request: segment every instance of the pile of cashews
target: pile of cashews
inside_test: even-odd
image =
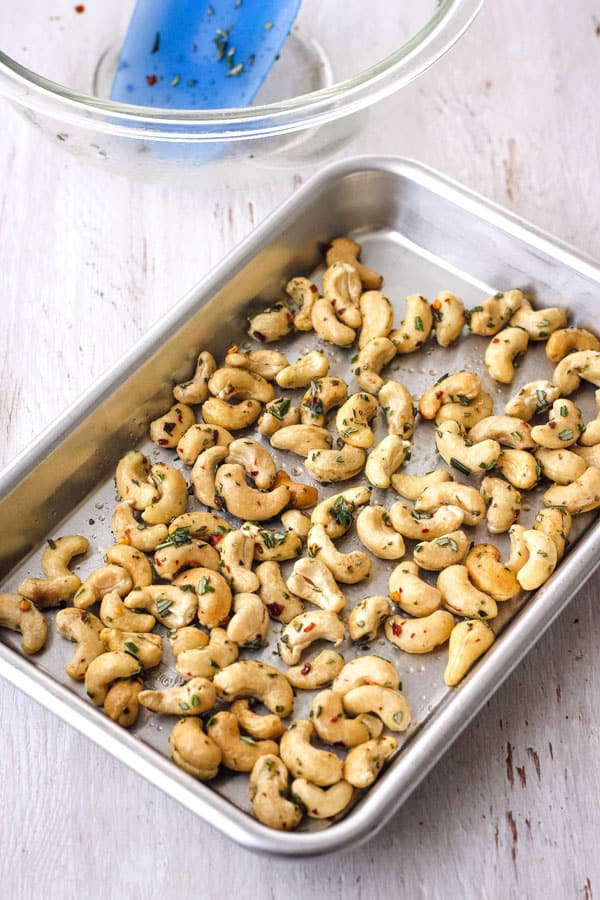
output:
[[[294,332],[315,332],[324,344],[356,349],[351,365],[357,391],[332,372],[322,345],[290,363],[281,350],[230,348],[220,369],[210,351],[201,351],[191,380],[174,386],[172,408],[149,425],[152,442],[177,456],[179,465],[151,461],[136,449],[122,457],[115,472],[119,501],[111,518],[115,544],[106,550],[104,563],[82,581],[70,570],[74,559],[88,552],[87,538],[76,534],[52,539],[40,559],[44,577],[24,579],[16,594],[0,594],[0,626],[21,631],[23,652],[38,653],[48,637],[44,610],[59,607],[55,628],[76,647],[65,671],[114,722],[131,728],[143,707],[157,714],[180,717],[169,738],[173,762],[196,778],[208,782],[223,769],[250,773],[250,802],[256,818],[273,829],[291,830],[305,817],[335,819],[351,806],[358,790],[372,785],[412,720],[395,663],[374,653],[346,661],[338,649],[346,637],[364,649],[383,633],[392,656],[430,653],[448,642],[445,684],[455,687],[495,640],[491,624],[501,604],[544,584],[565,552],[573,516],[600,507],[600,391],[596,391],[598,418],[586,423],[571,397],[584,380],[600,388],[600,340],[582,328],[569,327],[563,308],[535,309],[518,289],[494,295],[469,312],[454,294],[442,290],[432,304],[416,293],[407,297],[405,319],[394,329],[392,304],[381,291],[382,276],[360,263],[360,244],[341,237],[330,245],[321,291],[307,277],[292,278],[286,289],[289,298],[251,317],[247,334],[259,344],[271,344]],[[501,384],[512,384],[516,363],[531,341],[545,341],[554,376],[524,385],[498,416],[478,374],[467,370],[445,375],[415,400],[401,382],[385,377],[385,366],[434,339],[444,349],[460,339],[465,327],[488,340],[483,361],[490,376]],[[415,427],[429,428],[438,453],[447,466],[419,475],[403,473]],[[366,480],[323,498],[315,484],[296,482],[276,464],[270,448],[295,454],[317,484],[338,484],[364,473]],[[387,560],[393,562],[387,596],[365,594],[349,611],[343,586],[360,583]],[[163,626],[181,683],[162,690],[144,690],[143,675],[163,662],[163,636],[155,627]],[[543,477],[551,482],[531,529],[517,524],[523,497]],[[509,533],[510,553],[504,561],[494,543],[472,543],[465,530],[485,521],[489,535]],[[277,652],[285,670],[242,654],[265,646],[274,623],[281,625]],[[307,719],[292,719],[295,691],[315,691]],[[363,550],[342,553],[335,544],[355,525]],[[393,490],[400,498],[388,507],[371,504],[372,489]],[[389,433],[376,445],[371,423],[381,412]],[[287,579],[280,565],[293,562]],[[296,404],[290,390],[304,392]],[[199,501],[190,511],[190,493]]]

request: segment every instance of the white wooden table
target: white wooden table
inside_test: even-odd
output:
[[[3,898],[98,898],[203,897],[372,898],[388,893],[405,898],[585,898],[600,893],[599,829],[600,735],[597,710],[600,687],[600,624],[594,579],[541,641],[380,836],[364,847],[332,858],[294,863],[257,858],[236,847],[87,740],[4,683],[0,683],[0,893]],[[157,317],[298,183],[291,174],[249,195],[229,192],[226,185],[213,192],[128,182],[88,168],[11,118],[0,132],[0,310],[0,419],[3,437],[0,464],[4,464],[122,353]],[[408,90],[379,107],[353,149],[403,154],[428,162],[594,255],[600,253],[600,130],[598,126],[598,86],[600,82],[600,9],[594,0],[509,0],[490,2],[461,45]]]

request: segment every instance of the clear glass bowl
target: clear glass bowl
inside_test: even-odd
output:
[[[279,58],[252,107],[218,110],[160,109],[113,102],[109,98],[112,79],[135,0],[53,0],[50,9],[46,0],[2,0],[0,7],[0,93],[36,127],[73,152],[131,172],[182,165],[204,167],[212,176],[236,163],[268,170],[277,165],[297,168],[328,155],[365,126],[360,115],[374,103],[400,89],[437,61],[469,27],[484,0],[368,0],[349,0],[335,4],[330,0],[304,0],[297,20]],[[235,0],[215,0],[215,7],[229,3]]]

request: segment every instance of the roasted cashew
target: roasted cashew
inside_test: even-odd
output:
[[[117,591],[106,593],[102,600],[99,613],[99,617],[105,626],[125,631],[148,633],[152,631],[156,623],[155,617],[149,614],[135,612],[126,607],[121,597]]]
[[[465,533],[461,530],[450,532],[432,540],[419,542],[414,548],[414,559],[418,566],[429,571],[438,571],[461,562],[467,552],[469,541]]]
[[[294,778],[305,778],[313,784],[320,786],[327,786],[335,784],[342,779],[343,771],[343,765],[338,756],[331,752],[318,749],[312,746],[310,741],[315,729],[313,721],[299,719],[292,723],[281,739],[280,750],[281,758]]]
[[[207,647],[209,643],[209,636],[197,626],[192,625],[177,629],[169,629],[166,634],[172,653],[176,658],[182,653],[188,650]]]
[[[47,636],[47,624],[44,615],[35,607],[31,601],[17,594],[0,593],[0,627],[20,632],[22,636],[21,647],[24,653],[28,655],[36,653],[44,646]]]
[[[456,686],[467,673],[480,656],[486,652],[495,640],[494,632],[486,623],[479,619],[469,619],[456,624],[451,633],[449,643],[449,656],[444,675],[445,683],[449,686]]]
[[[411,723],[411,714],[407,701],[399,691],[377,685],[362,685],[345,693],[343,699],[343,708],[352,715],[357,716],[368,713],[372,713],[378,716],[387,728],[396,732],[402,732],[407,730]]]
[[[557,553],[557,561],[561,560],[564,554],[568,541],[568,537],[572,524],[572,518],[569,512],[561,508],[555,507],[548,508],[544,507],[538,511],[535,517],[533,528],[543,532],[551,537],[555,545]]]
[[[574,452],[583,459],[587,467],[593,466],[596,467],[600,467],[600,445],[595,445],[591,446],[574,446],[571,451]]]
[[[278,373],[275,380],[280,387],[285,389],[306,388],[314,380],[326,376],[329,370],[329,361],[322,350],[314,350],[309,352],[304,356],[298,359],[296,363],[288,365]]]
[[[255,660],[248,659],[232,663],[215,676],[214,681],[220,698],[229,703],[241,697],[251,697],[263,703],[269,711],[283,717],[287,717],[292,712],[294,697],[292,689],[284,674],[274,667]]]
[[[408,440],[412,436],[414,429],[415,410],[412,396],[405,386],[398,381],[389,380],[380,388],[378,395],[378,400],[385,414],[389,433],[398,435]]]
[[[279,302],[271,307],[249,317],[249,327],[247,333],[253,339],[262,343],[267,343],[275,341],[289,334],[293,329],[293,314],[286,304]]]
[[[385,382],[379,373],[396,355],[396,346],[388,337],[374,337],[364,345],[353,359],[353,366],[352,371],[357,382],[362,389],[376,395],[381,389]]]
[[[498,613],[496,602],[490,595],[474,587],[469,578],[469,570],[466,565],[453,565],[440,572],[437,581],[437,586],[442,594],[442,601],[445,607],[454,614],[470,618],[476,617],[490,619],[496,617]]]
[[[481,483],[481,494],[488,505],[487,516],[488,530],[493,534],[505,533],[512,526],[519,516],[521,509],[521,494],[508,482],[496,477],[487,476]]]
[[[311,515],[311,524],[323,524],[329,537],[335,539],[344,535],[352,525],[354,513],[356,509],[369,503],[372,490],[371,486],[361,485],[328,497],[316,506]]]
[[[382,280],[382,276],[359,262],[361,251],[361,246],[358,242],[346,237],[341,237],[333,240],[326,254],[326,262],[328,266],[336,262],[343,262],[348,263],[355,268],[361,280],[363,287],[369,290],[376,290],[381,286]]]
[[[571,400],[560,398],[553,402],[549,415],[548,424],[535,426],[531,432],[531,436],[537,444],[548,449],[557,449],[568,448],[577,442],[584,428],[583,420],[580,410]]]
[[[322,339],[337,346],[348,347],[352,346],[356,337],[356,330],[343,323],[337,318],[335,308],[331,299],[318,296],[311,310],[311,321],[313,329]]]
[[[127,608],[147,610],[162,624],[170,628],[184,627],[192,622],[198,609],[198,599],[194,590],[187,590],[177,584],[168,585],[153,585],[142,588],[134,588],[124,599],[124,603]]]
[[[146,526],[135,519],[131,506],[127,501],[116,505],[112,519],[112,529],[116,540],[120,543],[129,545],[143,552],[150,552],[166,539],[168,534],[167,527],[163,524],[152,526]]]
[[[385,627],[385,634],[387,639],[401,650],[410,654],[422,654],[431,652],[448,640],[455,621],[452,615],[444,610],[437,610],[429,615],[418,618],[411,618],[395,615],[386,620]]]
[[[524,540],[524,536],[526,529],[518,524],[514,524],[509,528],[510,548],[510,553],[505,565],[516,575],[521,568],[526,564],[529,555],[529,552]]]
[[[443,404],[440,408],[435,418],[436,424],[446,421],[452,420],[467,429],[471,428],[479,422],[492,414],[494,401],[489,393],[482,391],[477,397],[472,400],[463,403],[457,402]]]
[[[366,684],[375,684],[399,690],[400,686],[400,678],[393,664],[383,657],[372,655],[364,655],[356,658],[345,664],[342,670],[334,679],[331,686],[333,690],[343,695],[354,688]]]
[[[240,699],[231,704],[231,710],[237,718],[241,728],[255,740],[276,740],[285,732],[285,727],[279,715],[271,713],[262,715],[253,710],[250,699]]]
[[[224,464],[218,469],[215,483],[217,499],[219,503],[219,508],[223,509],[243,520],[263,521],[272,518],[278,514],[288,505],[290,498],[290,491],[288,486],[282,484],[270,491],[259,491],[250,487],[246,482],[244,469],[239,464]]]
[[[448,347],[460,337],[466,322],[466,317],[464,305],[461,299],[449,291],[440,291],[431,306],[434,322],[434,327],[437,343],[443,347]]]
[[[381,506],[367,506],[360,513],[356,521],[357,534],[362,544],[377,557],[383,559],[399,559],[404,555],[405,547],[403,537],[393,526],[390,516],[385,508]]]
[[[297,424],[281,428],[271,436],[270,441],[272,448],[283,450],[288,450],[306,458],[314,450],[325,450],[331,448],[333,441],[333,436],[326,428],[315,425]]]
[[[380,443],[375,446],[367,459],[365,470],[366,477],[373,486],[382,489],[387,489],[390,485],[392,476],[410,457],[410,442],[403,439],[396,434],[388,434]]]
[[[540,530],[531,529],[524,532],[522,538],[527,548],[529,555],[527,560],[523,566],[516,574],[517,579],[524,590],[534,590],[540,587],[550,576],[556,567],[558,559],[556,546],[551,536]]]
[[[294,302],[300,306],[299,312],[294,316],[294,327],[296,331],[313,331],[311,314],[314,303],[319,296],[319,289],[308,278],[302,277],[297,277],[290,280],[286,286],[286,292]]]
[[[585,460],[573,451],[565,449],[547,449],[543,447],[539,447],[535,454],[536,459],[541,468],[541,474],[546,478],[561,485],[568,484],[580,477],[587,467]]]
[[[303,543],[301,537],[292,531],[286,530],[265,530],[253,523],[247,522],[242,525],[241,531],[254,537],[253,560],[264,561],[285,561],[299,557],[302,553]]]
[[[289,590],[283,579],[279,564],[274,561],[267,561],[258,566],[255,571],[260,583],[258,593],[270,616],[275,620],[285,624],[304,611],[303,601]]]
[[[468,435],[470,441],[479,442],[486,439],[492,439],[497,441],[502,445],[515,449],[527,450],[535,448],[535,442],[532,438],[531,427],[527,422],[516,417],[491,415],[482,419],[471,427]]]
[[[180,515],[171,522],[168,529],[169,539],[174,543],[187,542],[188,538],[198,538],[217,547],[227,532],[233,530],[232,525],[225,519],[209,512],[194,511]]]
[[[342,780],[326,789],[321,788],[313,784],[304,778],[297,778],[292,782],[291,789],[292,796],[297,797],[306,809],[306,813],[310,818],[319,819],[330,819],[342,813],[349,805],[353,797],[354,789],[348,782]]]
[[[184,513],[187,507],[188,495],[186,482],[182,474],[176,469],[163,463],[157,463],[150,468],[150,477],[158,489],[159,499],[146,508],[141,514],[144,522],[151,525],[166,524],[176,517]]]
[[[113,628],[102,628],[100,638],[105,651],[121,650],[130,653],[137,658],[144,670],[157,666],[162,661],[162,639],[160,635],[146,633],[128,632]]]
[[[218,547],[222,562],[222,573],[231,585],[235,592],[253,592],[259,587],[259,579],[252,570],[254,556],[255,536],[239,529],[228,533]]]
[[[133,588],[133,581],[128,570],[121,566],[112,564],[102,566],[96,569],[88,576],[74,596],[73,601],[75,607],[79,609],[86,609],[103,598],[108,593],[115,591],[122,597]]]
[[[378,409],[377,400],[371,394],[364,392],[359,392],[351,395],[338,410],[336,416],[336,426],[338,433],[343,441],[353,447],[365,449],[373,445],[374,439],[373,433],[368,424],[376,414]]]
[[[337,581],[346,584],[355,584],[365,579],[370,574],[372,562],[369,556],[361,551],[352,551],[348,553],[340,553],[328,535],[323,525],[318,524],[311,527],[307,540],[309,556],[317,559],[324,563]]]
[[[398,329],[391,332],[389,336],[391,340],[396,346],[398,354],[406,354],[412,352],[422,346],[427,340],[431,332],[433,324],[433,314],[429,304],[425,298],[417,294],[412,294],[406,297],[406,314]]]
[[[287,799],[288,791],[288,770],[282,761],[275,755],[262,755],[256,761],[252,769],[249,782],[250,797],[253,813],[261,823],[273,829],[281,831],[289,831],[299,824],[303,815],[302,809],[295,801]]]
[[[159,500],[159,493],[155,485],[149,481],[150,463],[148,458],[138,451],[130,451],[118,461],[115,475],[117,491],[121,499],[126,501],[136,509],[143,510]]]
[[[192,679],[183,685],[178,685],[162,690],[145,690],[141,692],[138,699],[141,704],[153,712],[167,715],[196,716],[213,708],[216,702],[216,690],[212,682],[205,678],[197,677]]]
[[[300,411],[300,417],[303,424],[310,424],[325,427],[327,414],[330,410],[344,403],[347,398],[347,385],[343,379],[335,377],[323,377],[312,381],[302,400]]]
[[[272,755],[277,756],[279,748],[276,742],[270,740],[264,741],[256,741],[252,738],[241,735],[237,718],[234,714],[228,711],[221,711],[210,717],[207,723],[207,733],[218,746],[222,753],[222,764],[227,768],[233,771],[244,772],[251,772],[258,759],[262,756]]]
[[[141,552],[130,546],[123,544],[117,544],[108,548],[104,555],[104,560],[106,564],[120,566],[129,572],[133,586],[142,587],[151,584],[153,580],[152,566],[146,556]]]
[[[215,496],[215,487],[216,471],[218,467],[229,455],[229,447],[217,445],[201,452],[194,463],[190,476],[190,481],[197,499],[206,506],[213,508],[218,508]]]
[[[310,717],[319,738],[324,742],[330,744],[336,744],[340,743],[347,747],[353,747],[369,739],[369,733],[367,728],[360,720],[345,717],[342,695],[337,693],[329,688],[318,693],[311,702]]]
[[[437,449],[446,463],[452,466],[465,475],[478,474],[495,466],[501,454],[501,446],[497,441],[489,439],[473,443],[467,438],[463,428],[454,421],[446,421],[436,426],[435,435]],[[509,451],[521,453],[525,451]]]
[[[527,332],[521,328],[509,326],[491,340],[486,350],[484,358],[485,365],[492,378],[503,384],[509,384],[513,381],[518,360],[526,351],[529,339]]]
[[[139,695],[144,687],[138,678],[118,680],[108,689],[103,706],[105,714],[123,728],[128,728],[136,723],[139,713]]]
[[[600,351],[600,341],[595,335],[583,328],[569,327],[554,332],[549,338],[545,348],[546,355],[550,361],[557,363],[573,352],[577,352],[590,350],[595,351]]]
[[[358,343],[360,350],[374,337],[387,337],[393,326],[393,308],[388,298],[382,292],[375,290],[363,292],[358,303],[362,319],[362,326]]]
[[[186,591],[193,587],[198,603],[197,616],[200,623],[210,629],[218,626],[227,619],[230,612],[232,601],[232,594],[228,582],[219,572],[203,567],[195,567],[180,574],[174,581],[174,585]],[[172,621],[166,623],[170,628],[177,627]],[[188,598],[194,594],[188,593]]]
[[[600,388],[600,352],[593,350],[584,350],[571,353],[557,364],[552,377],[552,381],[559,389],[562,396],[568,395],[579,389],[582,379],[587,381]]]
[[[414,540],[430,540],[440,537],[458,529],[464,520],[465,512],[461,507],[454,505],[447,505],[437,508],[434,513],[420,512],[398,501],[390,509],[389,516],[393,528],[404,537]]]
[[[567,310],[557,307],[535,309],[527,299],[523,298],[520,307],[510,320],[510,325],[522,328],[527,332],[530,340],[537,341],[545,340],[558,329],[564,328],[568,319]]]
[[[390,597],[400,608],[404,612],[412,616],[419,617],[428,616],[440,608],[442,599],[441,592],[435,587],[419,577],[419,569],[416,563],[407,560],[398,564],[390,575],[389,584]]]
[[[70,571],[69,565],[73,557],[86,553],[89,545],[87,539],[78,535],[50,539],[48,546],[43,552],[41,560],[41,566],[46,578],[27,578],[22,581],[18,589],[19,594],[33,601],[42,608],[52,608],[69,599],[78,589],[81,585],[81,579]]]
[[[278,351],[269,349],[239,351],[237,347],[231,347],[225,357],[225,366],[247,369],[269,381],[273,381],[279,371],[289,364],[286,357]]]
[[[290,508],[281,514],[281,521],[286,531],[290,531],[294,533],[301,539],[302,543],[306,543],[307,538],[311,523],[310,517],[305,514],[301,509]]]
[[[286,665],[294,666],[298,664],[303,652],[315,641],[326,640],[331,642],[336,647],[340,645],[344,638],[345,634],[344,624],[335,613],[328,610],[317,610],[301,613],[289,622],[282,631],[279,644],[281,658]]]
[[[543,498],[545,505],[562,507],[567,510],[570,514],[575,515],[595,509],[600,506],[600,468],[590,465],[582,475],[570,484],[565,486],[553,485],[546,491]]]
[[[87,695],[95,705],[100,706],[104,704],[109,686],[119,679],[132,677],[140,672],[141,664],[134,656],[124,651],[110,651],[102,654],[90,662],[85,674],[85,687]]]
[[[225,630],[221,628],[215,627],[211,631],[209,644],[204,647],[192,648],[183,650],[177,655],[176,670],[179,674],[187,678],[198,677],[213,678],[215,674],[229,666],[236,661],[239,655],[239,648],[234,642],[230,641]]]
[[[67,673],[75,681],[83,681],[85,673],[91,661],[104,652],[104,646],[101,639],[102,623],[97,617],[87,611],[71,607],[58,610],[56,617],[56,627],[59,634],[77,644],[76,649],[71,659],[64,668]]]
[[[260,415],[262,408],[261,403],[252,399],[248,399],[236,404],[232,404],[220,398],[212,397],[204,402],[201,409],[202,416],[205,422],[211,425],[221,424],[229,431],[242,430],[254,424]]]
[[[212,354],[208,351],[201,351],[197,358],[195,372],[191,379],[176,385],[173,389],[173,394],[176,401],[188,404],[198,404],[207,399],[209,393],[208,388],[208,383],[209,379],[217,368],[215,360]]]
[[[183,436],[195,423],[195,415],[192,408],[183,403],[176,403],[164,415],[150,423],[149,429],[150,439],[159,446],[166,448],[175,448]]]
[[[557,399],[560,395],[559,389],[548,380],[537,380],[525,384],[514,397],[509,400],[505,407],[505,414],[518,417],[525,421],[529,421],[533,416],[547,411],[553,401]]]
[[[248,647],[252,649],[257,649],[265,644],[269,628],[269,616],[267,610],[260,597],[256,594],[248,592],[235,593],[233,604],[233,615],[227,626],[227,634],[230,640],[234,641],[241,647]]]
[[[321,450],[311,450],[305,462],[306,469],[321,483],[333,483],[347,480],[355,476],[364,468],[367,456],[363,449],[345,443],[341,449]]]
[[[595,418],[587,423],[580,437],[580,442],[585,446],[593,446],[600,443],[600,390],[596,390],[595,395],[595,399],[598,412]]]
[[[263,415],[259,418],[257,426],[257,431],[261,434],[268,437],[272,436],[275,432],[287,426],[299,424],[300,419],[300,415],[298,407],[292,405],[290,398],[278,397],[266,404]]]
[[[294,688],[304,690],[315,690],[323,687],[334,679],[341,671],[344,665],[344,659],[342,655],[332,649],[324,649],[312,661],[308,661],[288,669],[286,673],[289,682]]]
[[[472,547],[465,560],[465,564],[470,581],[480,590],[487,594],[498,602],[510,600],[520,592],[520,586],[513,572],[500,561],[500,552],[494,545],[483,543]]]
[[[512,486],[520,490],[531,490],[539,480],[540,468],[533,454],[528,451],[508,449],[501,452],[496,463],[496,468]]]
[[[331,301],[337,317],[342,322],[355,329],[359,328],[362,323],[362,319],[359,307],[359,302],[362,291],[362,286],[360,278],[353,265],[341,262],[337,262],[329,266],[323,275],[322,284],[322,292],[324,297]]]
[[[472,372],[464,370],[452,375],[446,375],[441,378],[421,396],[418,406],[421,416],[426,419],[435,419],[443,404],[456,403],[467,404],[481,393],[481,381],[478,375]]]
[[[346,598],[338,586],[331,571],[320,558],[303,558],[295,562],[291,575],[287,580],[287,587],[291,592],[324,610],[336,613],[340,612],[346,605]]]
[[[518,310],[523,302],[524,298],[521,290],[513,290],[504,293],[500,292],[488,298],[479,305],[470,309],[468,315],[470,332],[486,336],[496,335]]]
[[[453,505],[463,510],[464,514],[463,523],[468,526],[473,526],[479,523],[486,515],[486,506],[484,500],[479,491],[472,486],[455,482],[447,481],[436,485],[431,485],[425,489],[415,502],[415,511],[420,512],[434,512],[446,505]]]
[[[446,482],[452,482],[452,477],[448,471],[444,469],[438,469],[422,475],[410,475],[401,473],[392,476],[391,480],[392,486],[397,493],[406,499],[414,501],[423,494],[425,490],[429,487],[442,484]]]
[[[351,640],[355,642],[366,643],[376,638],[380,627],[391,612],[391,604],[389,599],[383,596],[373,595],[362,599],[353,609],[348,620],[348,627]]]
[[[365,788],[370,786],[377,778],[385,761],[392,755],[397,748],[397,742],[393,737],[383,736],[379,738],[370,740],[350,751],[344,763],[343,773],[346,781],[356,788]]]
[[[186,529],[181,529],[179,534],[175,532],[164,542],[157,549],[154,554],[153,563],[156,571],[160,578],[170,581],[183,569],[200,567],[218,570],[220,563],[220,556],[216,549],[203,541],[182,534]]]
[[[221,748],[207,735],[203,733],[201,720],[194,718],[187,718],[179,721],[175,726],[170,736],[169,741],[173,761],[181,768],[189,774],[202,781],[208,781],[217,776],[222,757]]]

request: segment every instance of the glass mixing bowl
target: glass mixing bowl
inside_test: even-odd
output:
[[[253,105],[242,108],[211,110],[158,109],[114,102],[109,99],[112,80],[135,0],[36,0],[2,0],[0,7],[0,93],[38,129],[73,152],[131,172],[177,166],[202,166],[214,176],[235,164],[268,170],[278,165],[297,168],[325,158],[364,127],[363,113],[374,103],[400,89],[437,61],[468,28],[484,0],[356,0],[335,3],[330,0],[304,0],[297,20],[279,57]],[[235,0],[215,0],[215,8],[224,9]]]

